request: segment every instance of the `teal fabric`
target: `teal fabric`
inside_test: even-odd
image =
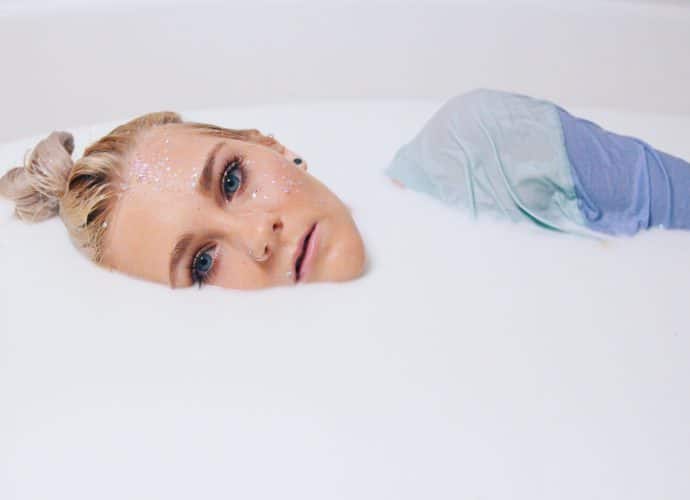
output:
[[[412,140],[400,148],[384,172],[413,190],[425,193],[446,203],[469,211],[475,215],[489,213],[514,221],[525,221],[552,229],[587,235],[594,234],[586,228],[578,203],[560,121],[556,106],[549,102],[521,95],[486,89],[479,89],[450,99],[435,113]]]

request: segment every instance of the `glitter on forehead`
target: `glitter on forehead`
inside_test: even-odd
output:
[[[179,192],[196,189],[199,184],[201,172],[201,164],[185,168],[170,162],[172,156],[174,140],[165,135],[154,139],[146,157],[136,151],[132,161],[129,177],[122,185],[123,191],[135,184],[149,184],[154,191],[160,190]],[[270,162],[264,165],[261,160],[254,160],[244,157],[242,161],[243,165],[247,170],[247,176],[242,179],[248,189],[247,196],[252,200],[263,200],[267,201],[279,194],[283,196],[299,192],[304,183],[302,172],[299,168],[293,168],[294,164],[287,160],[276,163]],[[287,170],[276,171],[275,167],[280,165],[292,167]],[[264,189],[274,185],[273,192]],[[319,204],[324,205],[324,201],[320,199]]]
[[[167,136],[157,140],[154,144],[154,151],[146,160],[137,151],[131,166],[128,182],[123,185],[123,190],[127,189],[130,183],[145,184],[151,184],[156,192],[163,190],[176,192],[180,192],[188,187],[194,189],[197,187],[200,174],[200,167],[196,166],[192,169],[186,182],[182,182],[178,177],[184,177],[178,174],[178,169],[170,164],[170,153],[169,146],[172,140]]]
[[[142,182],[149,179],[152,169],[150,165],[142,160],[137,156],[133,162],[131,172],[138,182]]]

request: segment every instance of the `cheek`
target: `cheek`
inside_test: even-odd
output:
[[[307,181],[296,167],[287,163],[265,167],[260,166],[255,161],[247,160],[247,177],[246,196],[248,200],[264,205],[280,205],[292,199],[304,196],[309,187]]]
[[[223,258],[219,265],[221,266],[216,277],[214,284],[220,287],[232,289],[255,289],[270,286],[267,275],[257,266],[249,260],[246,256],[237,254],[237,252],[230,252],[224,251]]]
[[[259,162],[253,163],[250,159],[247,192],[247,201],[258,203],[265,207],[275,208],[285,204],[306,207],[316,212],[323,213],[336,213],[346,208],[342,202],[322,183],[316,178],[287,161],[276,165],[259,165]]]

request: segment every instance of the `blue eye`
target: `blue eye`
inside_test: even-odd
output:
[[[231,200],[235,193],[238,191],[242,184],[244,175],[243,165],[239,159],[233,159],[227,166],[222,177],[222,188],[224,196],[229,200]]]
[[[208,279],[215,262],[214,253],[214,248],[208,248],[199,252],[193,259],[191,272],[192,276],[192,281],[200,285]]]

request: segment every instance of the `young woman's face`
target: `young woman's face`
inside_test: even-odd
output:
[[[103,259],[104,265],[138,277],[180,288],[201,282],[228,288],[249,289],[318,281],[341,281],[358,277],[363,271],[365,257],[362,239],[346,206],[320,182],[306,171],[306,162],[298,165],[293,162],[295,155],[287,149],[282,153],[261,144],[206,135],[181,123],[157,127],[146,133],[128,160],[121,195],[108,226]]]

